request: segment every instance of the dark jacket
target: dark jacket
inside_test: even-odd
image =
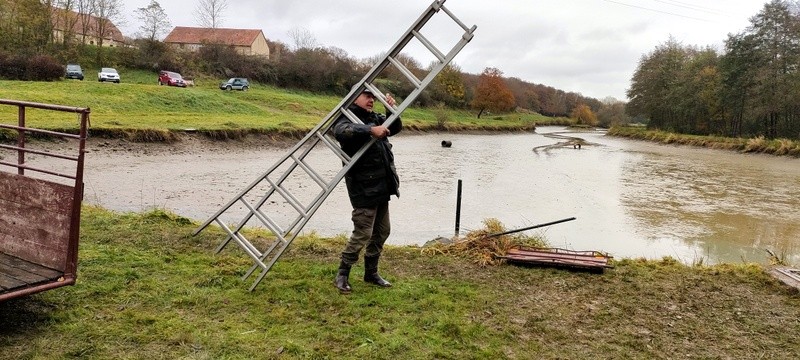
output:
[[[392,146],[386,138],[376,140],[346,174],[345,179],[351,204],[354,208],[365,207],[373,207],[382,202],[388,201],[391,195],[399,195],[399,179],[394,164],[394,157],[391,150]],[[370,128],[373,126],[382,125],[387,118],[383,115],[368,111],[356,105],[351,105],[350,109],[364,124],[355,124],[342,114],[334,123],[333,128],[334,134],[344,152],[352,157],[365,144],[371,140]],[[402,121],[398,118],[389,127],[390,137],[402,131]]]

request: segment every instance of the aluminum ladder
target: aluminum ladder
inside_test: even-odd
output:
[[[349,94],[316,126],[264,173],[255,180],[194,231],[194,236],[213,223],[217,223],[227,234],[227,238],[216,248],[217,253],[233,240],[255,263],[242,278],[246,279],[260,269],[262,269],[248,290],[253,291],[282,254],[330,194],[352,166],[375,140],[370,141],[351,157],[341,150],[331,131],[332,124],[342,115],[356,123],[362,123],[348,108],[364,89],[369,89],[391,114],[383,125],[388,126],[405,110],[472,38],[477,26],[468,27],[444,6],[445,0],[437,0],[432,3],[384,56],[351,90]],[[464,31],[459,41],[445,54],[419,32],[423,26],[441,10]],[[394,66],[414,88],[399,105],[389,106],[386,97],[373,82],[390,65]],[[412,39],[417,39],[436,59],[429,73],[421,80],[396,58]],[[343,165],[333,177],[327,177],[315,170],[306,157],[316,148],[326,149],[340,159]],[[254,218],[269,230],[276,239],[262,251],[242,233],[242,228]],[[292,182],[298,175],[307,182],[309,177],[321,190],[314,195],[308,191],[301,191],[304,196],[312,195],[310,199],[299,199],[297,189],[292,190]],[[228,225],[219,218],[235,205],[245,208],[246,215],[235,225]],[[289,207],[288,226],[277,220],[286,215],[276,213]],[[272,199],[276,194],[284,209],[272,209],[269,205],[277,203]]]

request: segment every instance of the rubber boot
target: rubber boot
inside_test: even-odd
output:
[[[390,287],[393,285],[381,277],[378,273],[378,266],[379,256],[374,257],[364,257],[365,264],[365,268],[364,281],[368,283],[374,284],[383,287]]]
[[[334,286],[343,294],[350,294],[352,290],[349,282],[349,275],[351,266],[341,261],[336,278],[334,280]]]

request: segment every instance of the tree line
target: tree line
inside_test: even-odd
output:
[[[91,44],[68,33],[59,38],[52,36],[57,23],[70,30],[75,21],[85,21],[78,17],[68,17],[64,9],[80,14],[87,14],[120,24],[123,8],[120,0],[0,0],[0,32],[7,35],[0,37],[0,63],[16,65],[19,69],[13,79],[34,79],[23,74],[25,69],[37,68],[28,61],[35,56],[39,63],[59,63],[78,62],[87,66],[115,66],[134,69],[178,71],[186,75],[205,75],[225,77],[239,76],[275,86],[344,95],[382,55],[366,59],[355,59],[341,49],[321,46],[306,29],[294,29],[289,33],[293,45],[268,40],[271,55],[269,59],[241,55],[223,44],[206,43],[197,53],[174,48],[157,40],[171,30],[171,24],[166,13],[157,1],[151,0],[148,6],[136,9],[134,13],[140,25],[135,39],[127,39],[127,46],[110,48]],[[504,77],[501,69],[487,68],[480,74],[464,73],[458,65],[452,64],[443,70],[431,85],[417,99],[419,106],[445,106],[458,109],[473,109],[477,116],[488,113],[506,113],[512,111],[532,111],[548,116],[575,117],[577,121],[593,125],[598,124],[606,126],[627,121],[622,102],[615,99],[600,100],[512,77]],[[226,0],[198,0],[195,14],[199,26],[217,27],[221,24],[227,4]],[[381,75],[380,82],[387,90],[399,94],[411,92],[410,85],[399,71],[390,66]],[[398,60],[419,78],[423,78],[434,65],[424,65],[410,57],[401,56]],[[53,61],[44,61],[41,56],[52,57]],[[41,79],[52,80],[52,75]]]
[[[649,128],[699,135],[717,135],[733,137],[800,138],[800,43],[800,4],[796,1],[772,0],[756,15],[750,19],[750,25],[742,32],[728,35],[722,54],[709,47],[686,46],[671,38],[641,59],[631,81],[631,86],[627,93],[630,100],[626,107],[629,115],[649,118]]]

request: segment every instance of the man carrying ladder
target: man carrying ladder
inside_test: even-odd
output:
[[[383,125],[390,113],[389,109],[395,106],[395,102],[391,94],[386,94],[386,100],[389,105],[386,116],[373,112],[375,96],[369,89],[364,89],[349,108],[362,123],[355,123],[342,114],[333,124],[334,135],[344,152],[351,157],[374,137],[375,140],[344,176],[350,201],[353,207],[352,218],[354,228],[351,236],[341,256],[341,260],[334,285],[343,294],[350,294],[349,273],[351,268],[358,260],[361,250],[365,249],[364,260],[365,268],[364,281],[383,287],[391,287],[391,283],[383,279],[378,273],[378,264],[384,244],[390,233],[390,220],[388,203],[391,195],[399,196],[399,180],[394,163],[394,158],[388,138],[402,131],[402,123],[399,117],[387,127]]]

